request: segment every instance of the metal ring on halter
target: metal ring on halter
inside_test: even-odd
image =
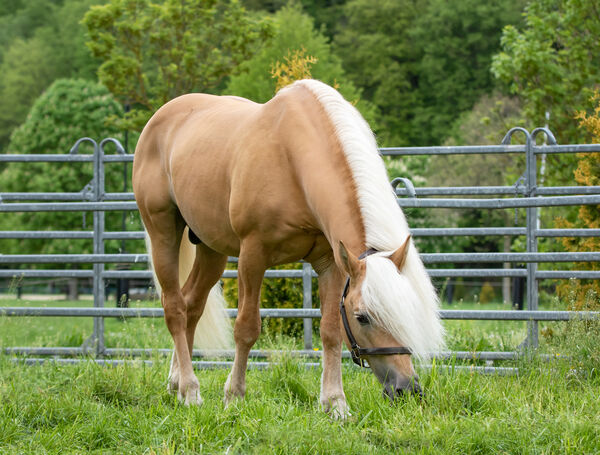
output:
[[[406,347],[390,347],[368,348],[361,348],[358,344],[352,333],[347,316],[344,302],[349,290],[350,280],[349,276],[346,281],[340,302],[340,311],[343,324],[348,340],[350,343],[350,351],[353,362],[358,365],[365,368],[369,368],[369,366],[362,357],[366,355],[381,355],[412,354],[411,350]],[[378,252],[378,251],[372,248],[359,255],[359,260]]]

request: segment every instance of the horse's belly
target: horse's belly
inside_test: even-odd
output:
[[[198,152],[194,158],[186,161],[187,165],[174,166],[171,176],[171,182],[174,199],[186,223],[198,238],[209,247],[221,253],[235,256],[239,255],[240,242],[232,228],[229,217],[229,187],[227,175],[217,156],[202,156]]]

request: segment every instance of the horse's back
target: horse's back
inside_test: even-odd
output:
[[[182,148],[190,142],[198,141],[206,146],[211,143],[228,142],[232,127],[244,119],[248,119],[248,114],[257,109],[260,105],[243,98],[218,96],[203,94],[187,94],[174,99],[163,106],[154,114],[145,127],[140,137],[136,151],[136,161],[140,162],[159,158],[170,157],[171,153]]]

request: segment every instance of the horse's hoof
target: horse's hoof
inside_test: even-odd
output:
[[[337,420],[344,421],[352,415],[348,406],[345,400],[341,399],[336,399],[331,401],[327,401],[326,404],[323,404],[323,409],[333,420]]]
[[[230,373],[228,377],[224,386],[224,397],[223,401],[226,409],[234,400],[243,399],[245,395],[245,386],[240,389],[233,388],[232,379],[232,374]]]
[[[241,400],[244,398],[245,394],[237,393],[232,392],[234,391],[229,390],[225,392],[223,401],[224,403],[225,408],[226,408],[234,402],[237,401]]]
[[[203,401],[200,395],[199,390],[192,390],[188,389],[187,393],[185,395],[178,391],[178,398],[179,402],[180,402],[186,406],[191,406],[189,405],[198,406],[203,405]]]
[[[183,404],[187,406],[193,405],[200,406],[203,402],[199,390],[199,384],[197,380],[189,383],[190,384],[184,385],[180,384],[177,392],[178,400]]]
[[[169,379],[167,383],[167,392],[171,394],[177,394],[179,390],[179,382],[180,381],[176,380]]]

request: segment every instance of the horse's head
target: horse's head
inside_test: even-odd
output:
[[[342,265],[350,280],[341,310],[346,316],[348,329],[342,323],[342,331],[348,347],[352,347],[352,337],[360,347],[360,358],[365,359],[384,388],[384,393],[392,400],[407,393],[422,394],[417,375],[413,367],[411,356],[421,359],[427,356],[428,352],[440,346],[443,332],[437,311],[437,298],[434,290],[424,271],[415,249],[410,246],[410,236],[402,246],[392,253],[375,253],[362,259],[355,256],[340,242],[339,253]],[[420,266],[421,270],[411,270]]]

